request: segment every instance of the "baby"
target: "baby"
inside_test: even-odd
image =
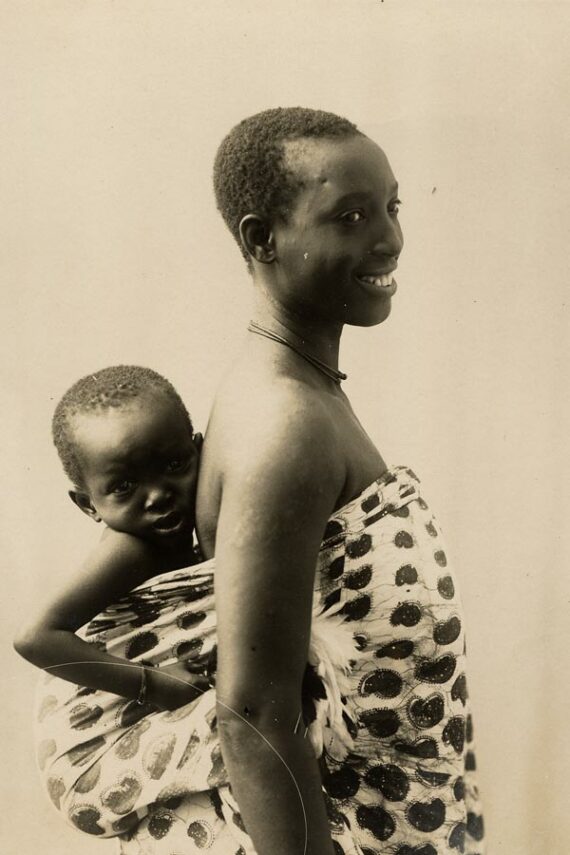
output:
[[[113,366],[78,380],[65,394],[56,408],[52,425],[54,441],[66,473],[74,485],[69,494],[76,506],[95,521],[106,525],[100,542],[81,570],[35,618],[25,624],[14,644],[18,652],[36,666],[52,669],[57,676],[89,688],[105,690],[140,703],[148,701],[160,709],[173,709],[197,698],[197,692],[188,675],[185,682],[144,668],[132,668],[77,638],[76,631],[106,607],[143,582],[163,572],[197,563],[194,541],[194,508],[201,436],[194,433],[190,417],[178,393],[166,379],[150,369],[134,366]]]
[[[80,571],[25,624],[14,644],[19,654],[47,672],[38,694],[36,717],[38,763],[51,801],[77,829],[106,838],[130,832],[150,811],[149,834],[161,836],[181,795],[211,801],[222,824],[227,777],[220,753],[215,714],[216,620],[214,605],[214,561],[200,563],[194,539],[194,507],[201,441],[178,394],[167,380],[148,368],[115,365],[81,379],[62,397],[53,417],[53,438],[65,470],[74,485],[69,494],[76,506],[105,527],[101,540]],[[334,667],[324,651],[336,622],[328,617],[325,631],[316,619],[303,695],[304,720],[317,753],[322,751],[323,730],[314,725],[336,718],[326,702],[327,691],[336,697],[337,727],[328,728],[331,741],[343,752],[351,741],[342,714]],[[338,630],[336,647],[348,662],[352,647]]]

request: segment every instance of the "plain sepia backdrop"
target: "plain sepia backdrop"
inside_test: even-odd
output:
[[[69,385],[83,374],[120,361],[149,365],[169,377],[186,400],[198,428],[204,429],[215,388],[244,339],[251,287],[240,255],[214,207],[210,168],[221,137],[242,117],[271,106],[309,106],[345,114],[386,150],[400,185],[405,240],[391,318],[379,328],[346,330],[340,367],[350,375],[345,387],[363,423],[389,463],[406,463],[416,469],[436,509],[459,569],[468,626],[470,681],[490,855],[563,855],[569,840],[569,569],[568,366],[569,118],[570,3],[439,0],[312,0],[301,2],[158,0],[0,0],[0,116],[2,453],[2,693],[0,841],[5,855],[101,855],[115,851],[112,842],[89,839],[64,825],[41,792],[34,764],[31,713],[36,671],[12,652],[11,640],[29,602],[70,568],[77,567],[101,531],[71,505],[49,433],[53,405]]]

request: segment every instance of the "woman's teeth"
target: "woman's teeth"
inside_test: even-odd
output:
[[[393,278],[393,272],[388,274],[383,274],[379,276],[373,276],[367,275],[359,277],[364,281],[377,287],[387,287],[392,284]]]

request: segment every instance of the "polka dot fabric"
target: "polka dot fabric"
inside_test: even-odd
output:
[[[353,748],[346,760],[336,761],[325,751],[324,787],[340,819],[349,826],[363,855],[484,855],[484,828],[476,781],[472,720],[467,689],[464,624],[457,581],[451,568],[439,526],[420,491],[419,480],[409,468],[396,467],[331,518],[319,558],[317,584],[322,603],[336,600],[352,629],[359,650],[351,668],[347,708],[357,727]]]
[[[476,765],[465,666],[465,636],[458,587],[436,520],[421,494],[417,477],[406,467],[395,467],[330,518],[321,547],[315,581],[315,605],[320,617],[320,645],[340,646],[338,627],[350,641],[350,672],[327,678],[331,663],[315,657],[304,686],[303,710],[314,747],[322,753],[323,791],[337,855],[484,855],[484,827],[475,779]],[[175,713],[154,713],[110,695],[81,689],[49,677],[40,694],[38,759],[50,797],[80,830],[97,835],[119,834],[121,855],[189,855],[206,849],[213,855],[256,855],[227,781],[216,734],[214,690]],[[90,624],[91,641],[131,660],[165,663],[189,656],[215,667],[215,616],[213,610],[213,563],[159,577]],[[346,729],[342,736],[330,710],[337,708]],[[326,706],[323,690],[338,695]]]

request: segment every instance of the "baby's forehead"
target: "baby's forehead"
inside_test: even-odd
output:
[[[188,420],[181,406],[167,394],[161,390],[152,389],[138,395],[124,399],[111,405],[99,405],[78,410],[74,415],[71,421],[75,442],[80,444],[82,440],[96,438],[104,442],[112,442],[118,433],[127,432],[130,436],[146,432],[153,424],[172,427],[187,426]]]

